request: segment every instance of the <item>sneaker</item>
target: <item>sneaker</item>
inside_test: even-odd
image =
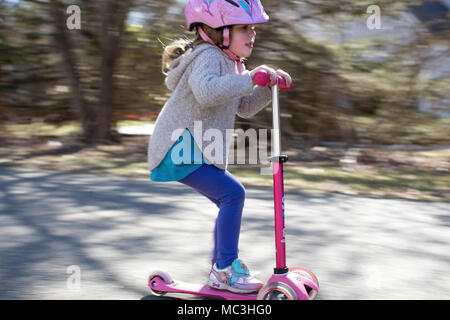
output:
[[[235,259],[231,265],[223,269],[219,269],[215,263],[211,270],[209,277],[208,286],[215,289],[222,290],[227,290],[236,293],[250,293],[258,291],[265,284],[258,280],[251,275],[247,267],[240,259]]]

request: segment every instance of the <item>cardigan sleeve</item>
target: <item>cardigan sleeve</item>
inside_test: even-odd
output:
[[[240,74],[229,74],[221,75],[221,69],[220,60],[225,58],[222,54],[215,49],[203,51],[193,62],[192,69],[189,79],[189,83],[194,96],[200,105],[208,107],[213,107],[244,96],[252,94],[253,89],[253,82],[248,70]]]
[[[269,87],[265,87],[255,86],[251,95],[242,97],[237,111],[237,115],[243,118],[249,118],[253,116],[261,110],[268,105],[271,100],[271,90]]]

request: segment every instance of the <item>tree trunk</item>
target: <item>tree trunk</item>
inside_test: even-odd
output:
[[[87,105],[85,101],[80,79],[77,69],[77,65],[72,52],[73,47],[66,24],[67,17],[65,13],[66,5],[56,0],[50,0],[51,12],[54,22],[55,30],[55,41],[62,58],[62,66],[71,88],[72,96],[72,107],[82,123],[83,131],[83,140],[88,143],[103,143],[113,141],[112,131],[113,115],[115,98],[114,93],[114,76],[115,68],[119,56],[121,35],[125,27],[125,22],[132,0],[103,0],[98,11],[101,15],[101,29],[98,35],[91,34],[87,34],[94,43],[100,38],[100,50],[101,60],[100,73],[101,77],[99,103],[96,105]],[[82,35],[87,35],[81,31]]]
[[[80,77],[77,71],[75,59],[72,54],[73,45],[68,34],[68,30],[66,25],[65,6],[56,0],[50,0],[50,12],[53,19],[55,30],[55,35],[54,33],[56,47],[60,53],[62,61],[62,68],[71,89],[71,108],[78,117],[82,124],[83,130],[83,140],[90,142],[91,138],[95,131],[95,116],[93,112],[86,104],[83,91],[80,80]]]
[[[97,142],[105,142],[113,140],[111,128],[113,121],[114,101],[115,103],[114,71],[119,56],[121,35],[125,27],[125,22],[130,5],[132,1],[128,0],[104,0],[102,7],[102,52],[100,98],[97,115],[97,123],[98,125],[95,138]]]

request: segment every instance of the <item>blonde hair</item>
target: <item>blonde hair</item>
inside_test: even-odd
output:
[[[170,66],[171,62],[177,58],[193,49],[197,46],[203,43],[207,43],[201,37],[198,32],[196,27],[196,36],[193,40],[181,38],[173,41],[169,44],[164,47],[164,51],[162,57],[162,72],[165,76],[170,70]],[[217,45],[221,44],[223,41],[223,28],[214,29],[204,24],[200,24],[200,25],[204,31],[213,42]]]

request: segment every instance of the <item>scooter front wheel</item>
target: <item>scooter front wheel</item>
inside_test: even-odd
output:
[[[315,274],[311,271],[303,267],[291,267],[293,268],[289,268],[289,272],[292,272],[298,274],[303,277],[305,277],[311,280],[312,281],[319,287],[319,282]],[[306,285],[305,286],[305,287],[308,293],[309,297],[310,300],[314,300],[318,293],[317,291],[310,287]]]
[[[270,282],[260,290],[257,297],[257,300],[297,300],[297,296],[294,290],[290,287],[284,283],[280,282]]]

